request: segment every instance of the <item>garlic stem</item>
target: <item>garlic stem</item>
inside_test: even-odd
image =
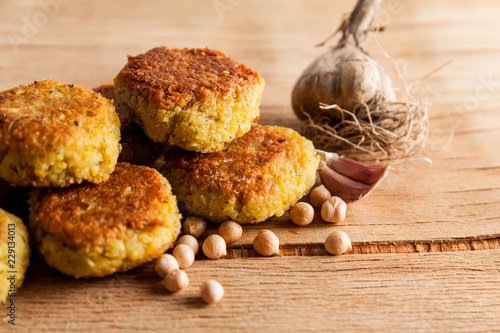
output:
[[[343,44],[347,42],[349,38],[353,38],[356,45],[362,49],[364,49],[366,35],[369,30],[375,14],[378,10],[383,0],[359,0],[353,10],[343,31],[343,36],[339,44]]]

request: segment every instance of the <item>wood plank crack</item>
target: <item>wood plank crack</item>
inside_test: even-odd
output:
[[[418,253],[441,252],[470,251],[500,249],[500,234],[486,237],[463,238],[439,240],[419,241],[373,242],[360,242],[352,244],[352,250],[347,252],[346,255],[367,254],[377,254]],[[309,244],[307,245],[288,245],[280,247],[280,256],[328,256],[323,244]],[[253,248],[243,247],[239,248],[228,248],[228,253],[225,259],[247,258],[260,256]],[[197,257],[198,260],[207,259],[200,253]]]

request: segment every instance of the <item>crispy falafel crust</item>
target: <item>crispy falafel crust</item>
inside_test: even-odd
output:
[[[172,193],[168,181],[157,171],[148,167],[122,163],[118,163],[114,172],[106,182],[99,184],[84,183],[61,189],[37,189],[30,199],[30,226],[40,252],[48,264],[65,273],[77,277],[102,276],[129,269],[156,258],[167,250],[180,233],[180,215],[175,197]]]
[[[220,51],[207,49],[169,49],[165,47],[159,47],[134,57],[128,56],[128,62],[115,78],[117,98],[122,106],[129,109],[135,120],[142,126],[149,137],[158,142],[168,141],[172,144],[190,150],[205,152],[220,150],[225,142],[229,142],[250,130],[250,123],[258,118],[259,114],[258,108],[264,88],[264,81],[258,73],[226,56]]]
[[[221,223],[229,219],[241,223],[256,223],[261,222],[274,215],[280,216],[310,190],[315,181],[319,158],[312,143],[291,129],[280,127],[262,126],[255,124],[247,134],[227,145],[223,151],[207,154],[196,153],[177,150],[170,155],[161,172],[170,180],[174,193],[190,212]]]
[[[151,102],[155,103],[160,109],[168,109],[178,106],[183,107],[190,104],[211,99],[213,94],[220,94],[225,97],[232,94],[234,90],[243,91],[252,85],[261,82],[260,76],[254,71],[226,56],[218,50],[202,49],[168,49],[164,47],[158,47],[136,57],[128,56],[128,63],[118,76],[134,84],[134,88],[140,91],[150,91]]]
[[[20,86],[0,93],[0,177],[15,185],[30,186],[66,186],[86,180],[97,183],[106,180],[114,169],[120,149],[120,123],[112,102],[91,90],[81,86],[63,84],[47,79],[33,84]]]

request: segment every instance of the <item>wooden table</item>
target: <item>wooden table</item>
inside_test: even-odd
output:
[[[369,50],[388,69],[394,68],[385,51],[401,66],[407,82],[421,81],[426,99],[433,104],[430,112],[431,130],[423,156],[431,158],[434,165],[418,162],[399,164],[368,198],[348,205],[347,219],[339,226],[323,223],[318,215],[309,227],[294,226],[285,215],[257,225],[245,226],[243,239],[232,245],[226,260],[198,260],[187,270],[191,283],[187,290],[171,295],[164,290],[150,263],[125,273],[98,279],[72,279],[47,266],[41,259],[34,258],[23,286],[16,297],[15,331],[2,314],[0,330],[21,332],[178,331],[242,332],[259,331],[412,331],[461,332],[500,331],[500,111],[500,30],[498,1],[432,1],[386,0],[377,20],[388,28],[370,39]],[[355,1],[216,0],[206,1],[143,0],[82,1],[74,0],[0,0],[0,90],[46,78],[93,87],[110,82],[125,63],[127,54],[135,55],[156,46],[216,48],[257,71],[267,80],[261,107],[261,123],[301,128],[290,107],[291,88],[306,65],[326,49],[313,46],[335,31],[343,14],[351,10]],[[274,230],[280,239],[282,256],[267,258],[257,256],[250,245],[255,234],[263,228]],[[322,246],[327,235],[338,228],[350,234],[354,250],[343,256],[328,256]],[[215,278],[223,284],[227,293],[222,303],[207,307],[199,297],[199,286],[207,278]],[[442,68],[422,80],[429,73],[445,64]]]

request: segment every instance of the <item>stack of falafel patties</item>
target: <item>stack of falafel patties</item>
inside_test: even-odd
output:
[[[22,220],[0,209],[0,257],[7,256],[7,243],[15,247],[15,264],[7,271],[17,271],[16,281],[20,284],[29,261],[29,237],[47,263],[62,272],[77,277],[103,276],[130,269],[158,257],[168,249],[180,233],[180,215],[176,199],[167,180],[157,170],[147,167],[118,161],[120,150],[120,121],[112,102],[93,90],[80,86],[59,83],[48,79],[0,92],[0,185],[11,193],[15,193],[17,188],[32,190],[29,199],[29,224],[27,232]],[[13,202],[3,198],[0,205],[7,210],[13,209]],[[4,286],[0,283],[0,302],[5,299]],[[2,282],[8,281],[1,275]]]
[[[77,277],[103,276],[130,269],[156,258],[170,248],[180,233],[181,219],[178,201],[188,215],[197,215],[216,222],[231,220],[241,223],[259,223],[274,215],[280,216],[310,190],[314,184],[319,160],[312,143],[289,128],[257,125],[260,104],[265,82],[258,73],[218,51],[207,49],[173,49],[159,47],[134,57],[129,56],[128,61],[116,77],[113,84],[93,89],[46,80],[0,92],[0,178],[11,190],[20,187],[32,189],[29,200],[29,236],[46,262],[63,273]],[[13,215],[0,214],[0,223],[5,219],[7,225],[20,225]],[[0,206],[6,203],[0,197]]]
[[[231,220],[241,223],[259,223],[274,215],[280,216],[308,192],[314,184],[319,160],[312,143],[289,128],[258,125],[259,107],[264,88],[264,81],[258,73],[226,56],[222,52],[208,49],[169,49],[165,47],[158,47],[137,56],[128,58],[128,62],[115,78],[116,99],[120,105],[153,141],[166,142],[175,147],[167,152],[161,171],[171,183],[173,191],[188,213],[200,216],[216,222]]]

